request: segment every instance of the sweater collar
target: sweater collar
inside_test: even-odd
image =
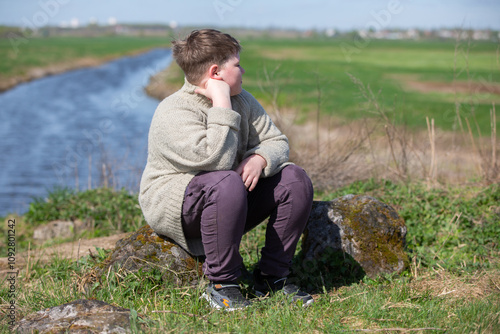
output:
[[[186,77],[185,80],[184,85],[181,90],[193,96],[194,99],[198,102],[207,105],[208,107],[212,107],[212,102],[206,97],[200,94],[196,93],[195,94],[195,89],[199,87],[196,86],[187,81]]]

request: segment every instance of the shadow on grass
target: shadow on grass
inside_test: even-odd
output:
[[[294,259],[292,267],[294,283],[302,287],[310,293],[323,293],[332,289],[357,283],[365,277],[366,273],[359,263],[350,255],[344,252],[331,248],[326,248],[317,259],[303,259],[302,253],[299,253]]]
[[[291,267],[292,272],[289,279],[291,283],[295,284],[300,287],[305,291],[312,294],[320,293],[344,286],[348,286],[357,283],[365,277],[366,273],[359,263],[349,254],[328,247],[317,260],[303,260],[302,252],[295,256]],[[253,271],[257,265],[256,263],[247,267],[244,263],[242,267],[241,283],[242,283],[250,288],[254,286]]]

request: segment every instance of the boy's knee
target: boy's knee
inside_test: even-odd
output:
[[[241,193],[246,195],[246,190],[243,182],[240,175],[234,171],[225,171],[221,172],[220,179],[212,188],[218,189],[218,192],[228,196],[236,196]]]
[[[226,183],[236,187],[237,186],[241,186],[245,187],[244,186],[241,176],[236,172],[231,170],[229,171],[225,171],[225,175],[224,176],[221,180],[222,183]]]
[[[296,165],[289,165],[284,168],[282,173],[284,177],[289,181],[287,182],[301,182],[305,184],[310,184],[312,183],[309,177],[305,171],[304,170],[304,169]]]
[[[303,192],[305,196],[312,199],[313,195],[313,190],[312,181],[304,170],[304,169],[296,165],[289,165],[283,169],[282,173],[282,177],[288,185],[289,184],[292,191],[298,191]]]

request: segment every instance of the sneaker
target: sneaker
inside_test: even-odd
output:
[[[302,303],[302,306],[307,306],[315,302],[311,295],[307,293],[302,291],[295,285],[287,282],[288,277],[263,276],[260,269],[256,268],[254,272],[254,290],[256,295],[260,297],[265,296],[268,294],[273,294],[280,291],[286,296],[291,298],[291,302],[296,303]]]
[[[228,311],[232,311],[242,309],[250,305],[250,303],[242,294],[240,288],[238,284],[230,283],[214,283],[210,282],[208,286],[205,293],[201,296],[206,299],[210,303],[211,307],[218,309],[223,309]]]

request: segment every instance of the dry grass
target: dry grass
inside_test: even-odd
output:
[[[493,173],[499,168],[494,162],[498,156],[500,145],[496,144],[496,134],[489,138],[475,138],[455,133],[441,130],[435,127],[426,131],[409,131],[403,127],[387,123],[378,119],[367,119],[359,121],[346,122],[330,116],[322,115],[319,120],[312,120],[299,124],[295,124],[296,114],[293,110],[278,110],[279,116],[271,106],[271,116],[290,140],[291,152],[291,160],[305,168],[312,178],[317,188],[326,190],[346,185],[354,181],[367,178],[386,179],[401,181],[421,180],[446,184],[462,184],[481,179],[489,183],[500,181],[498,174]],[[486,177],[485,170],[489,170],[490,175]],[[389,128],[393,131],[388,134]]]
[[[170,65],[164,70],[151,77],[149,83],[145,89],[146,93],[150,96],[154,97],[160,101],[172,94],[179,89],[183,81],[184,75],[180,67],[173,61],[172,61]]]
[[[476,133],[477,125],[473,120],[464,119],[461,130],[456,132],[442,131],[433,119],[427,119],[427,130],[411,131],[407,128],[394,123],[380,104],[376,95],[358,79],[351,76],[352,81],[366,100],[367,119],[348,122],[320,112],[322,103],[321,86],[317,86],[317,110],[305,115],[296,110],[282,107],[278,101],[280,97],[283,78],[279,78],[279,66],[272,70],[265,69],[258,85],[269,98],[269,104],[265,106],[275,123],[290,138],[291,160],[306,169],[312,178],[317,190],[331,190],[361,179],[372,178],[407,182],[424,180],[433,185],[442,184],[461,184],[473,182],[488,184],[500,182],[500,165],[498,161],[500,146],[497,139],[495,101],[498,97],[498,84],[470,81],[449,83],[429,82],[421,82],[414,78],[405,77],[399,78],[406,88],[426,93],[431,92],[455,94],[455,99],[467,98],[466,94],[488,93],[489,99],[493,98],[491,112],[491,132],[487,134]],[[178,66],[174,63],[151,80],[147,92],[158,99],[162,99],[178,89],[183,75]],[[288,57],[299,58],[305,57],[304,51],[294,49],[292,53],[286,47],[283,51]]]
[[[488,94],[492,98],[495,94],[497,100],[500,93],[500,84],[492,82],[480,81],[459,81],[451,82],[423,81],[419,79],[417,75],[390,75],[388,78],[397,80],[405,90],[412,91],[416,91],[422,93],[434,93],[455,94],[455,93],[468,95],[475,94]]]
[[[291,150],[291,160],[307,170],[318,190],[327,190],[346,185],[357,180],[369,178],[399,180],[397,181],[426,180],[432,183],[459,184],[470,182],[474,179],[491,183],[500,181],[497,160],[500,148],[496,134],[496,114],[492,111],[492,134],[484,138],[472,135],[472,130],[466,134],[439,130],[439,124],[433,124],[433,120],[428,120],[429,126],[427,131],[410,131],[404,127],[393,124],[376,103],[376,97],[360,81],[356,82],[373,108],[376,117],[355,121],[347,121],[313,111],[305,117],[306,121],[298,123],[298,118],[305,119],[297,110],[280,107],[277,101],[281,92],[276,77],[277,68],[272,71],[265,71],[260,87],[270,96],[270,104],[265,106],[275,123],[289,137]],[[179,88],[179,79],[183,74],[176,64],[152,78],[147,89],[148,94],[159,99],[164,98]],[[318,104],[321,104],[321,93],[318,87]]]
[[[478,272],[474,275],[469,275],[461,277],[444,270],[436,270],[428,272],[421,277],[410,283],[410,288],[423,293],[429,292],[432,297],[441,297],[449,299],[461,299],[465,300],[480,299],[492,294],[500,292],[500,272],[496,270],[494,271],[482,271]]]

